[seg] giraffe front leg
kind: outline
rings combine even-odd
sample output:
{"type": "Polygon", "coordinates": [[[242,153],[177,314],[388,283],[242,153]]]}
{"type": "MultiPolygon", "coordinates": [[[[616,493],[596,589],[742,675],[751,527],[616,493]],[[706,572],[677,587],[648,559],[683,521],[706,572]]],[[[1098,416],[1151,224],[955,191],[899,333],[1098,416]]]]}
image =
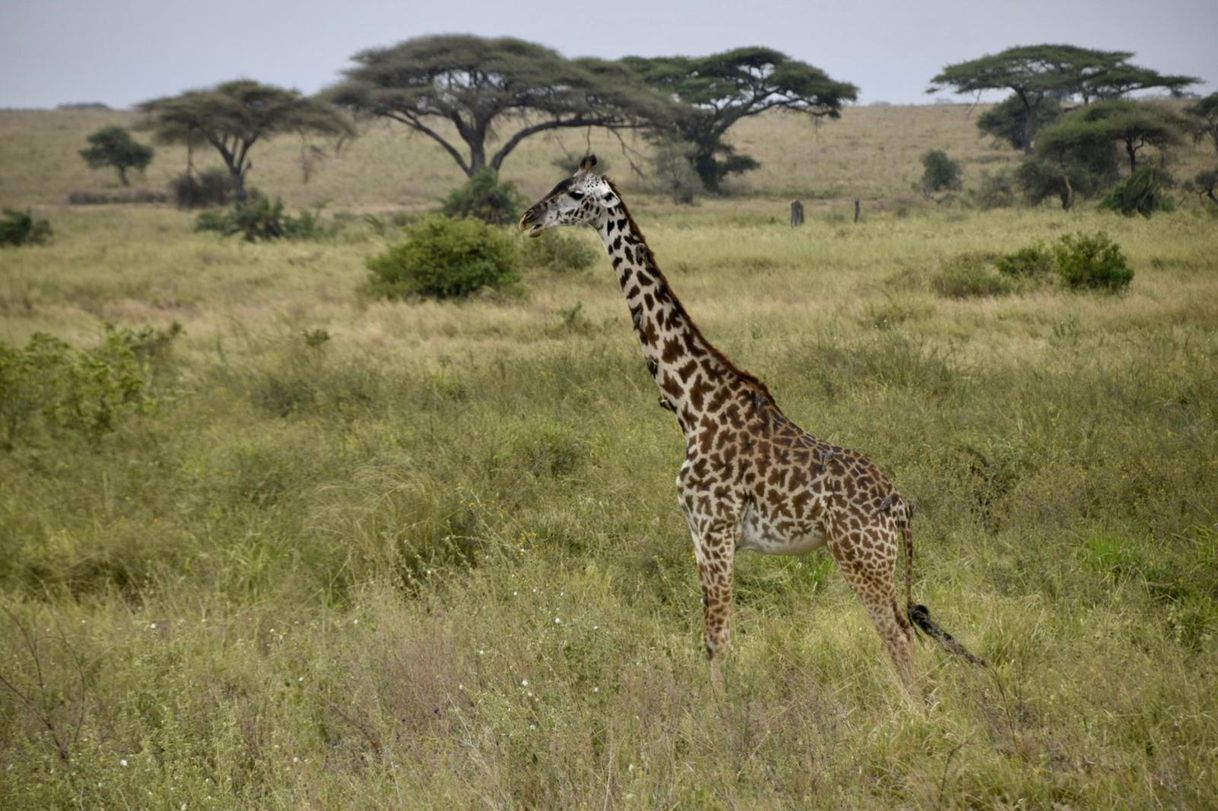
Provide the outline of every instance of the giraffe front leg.
{"type": "Polygon", "coordinates": [[[702,588],[704,616],[704,641],[708,659],[713,661],[726,655],[729,646],[735,542],[735,528],[724,521],[718,520],[702,523],[691,520],[695,553],[702,588]]]}

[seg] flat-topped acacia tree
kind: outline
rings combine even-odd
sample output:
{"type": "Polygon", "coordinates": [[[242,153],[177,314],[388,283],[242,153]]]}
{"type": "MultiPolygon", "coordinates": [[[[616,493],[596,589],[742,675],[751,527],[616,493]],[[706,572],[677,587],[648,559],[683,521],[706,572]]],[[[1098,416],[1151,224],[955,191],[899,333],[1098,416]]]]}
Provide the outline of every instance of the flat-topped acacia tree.
{"type": "Polygon", "coordinates": [[[1063,99],[1078,96],[1085,105],[1096,99],[1118,98],[1135,90],[1162,88],[1178,95],[1184,87],[1200,81],[1193,77],[1160,74],[1153,70],[1129,64],[1133,52],[1096,50],[1061,44],[1042,44],[1009,48],[999,53],[946,66],[932,81],[927,93],[949,88],[958,93],[974,93],[986,90],[1010,90],[1022,108],[1022,133],[1018,138],[1006,137],[1022,146],[1026,154],[1032,154],[1035,134],[1042,124],[1040,117],[1052,98],[1063,99]]]}
{"type": "Polygon", "coordinates": [[[654,91],[624,66],[598,59],[568,59],[544,46],[512,38],[484,38],[471,35],[440,35],[414,38],[389,47],[365,50],[352,57],[356,65],[344,72],[346,79],[326,91],[325,96],[337,105],[358,114],[393,120],[435,141],[470,178],[485,166],[498,172],[507,156],[525,139],[542,132],[573,128],[602,127],[615,130],[665,125],[673,116],[673,103],[654,91]]]}
{"type": "Polygon", "coordinates": [[[741,119],[775,109],[798,112],[814,118],[837,118],[844,104],[857,98],[858,88],[852,84],[831,79],[824,71],[773,49],[762,47],[744,47],[706,56],[626,57],[620,61],[639,73],[649,84],[682,103],[676,123],[681,138],[692,146],[691,162],[706,188],[717,191],[726,175],[758,168],[756,161],[722,141],[726,131],[741,119]]]}
{"type": "Polygon", "coordinates": [[[231,178],[237,200],[246,200],[245,179],[251,165],[250,150],[258,142],[280,133],[295,132],[303,135],[348,135],[352,133],[351,126],[337,110],[327,104],[294,91],[245,79],[224,83],[208,89],[186,91],[176,96],[159,98],[144,102],[137,107],[148,116],[143,128],[151,129],[160,142],[182,144],[192,148],[206,144],[215,148],[222,158],[231,178]]]}

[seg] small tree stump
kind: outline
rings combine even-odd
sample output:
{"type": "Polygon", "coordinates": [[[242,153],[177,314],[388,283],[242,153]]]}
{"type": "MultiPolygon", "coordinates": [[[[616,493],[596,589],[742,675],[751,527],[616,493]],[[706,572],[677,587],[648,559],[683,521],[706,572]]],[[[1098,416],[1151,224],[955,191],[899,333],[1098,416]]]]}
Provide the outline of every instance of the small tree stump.
{"type": "Polygon", "coordinates": [[[860,219],[861,211],[861,204],[860,200],[856,198],[854,202],[854,223],[858,223],[860,219]]]}
{"type": "Polygon", "coordinates": [[[790,205],[790,221],[791,227],[796,227],[801,226],[804,222],[804,208],[802,202],[798,200],[793,200],[790,205]]]}

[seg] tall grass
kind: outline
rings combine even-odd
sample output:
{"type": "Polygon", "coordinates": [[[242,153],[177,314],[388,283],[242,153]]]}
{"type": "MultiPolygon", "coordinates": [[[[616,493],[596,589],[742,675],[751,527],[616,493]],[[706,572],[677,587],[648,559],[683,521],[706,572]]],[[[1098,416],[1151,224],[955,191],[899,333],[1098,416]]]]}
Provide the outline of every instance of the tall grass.
{"type": "Polygon", "coordinates": [[[320,245],[239,245],[192,232],[190,215],[168,210],[62,209],[55,244],[12,254],[0,279],[0,340],[15,346],[44,330],[85,351],[105,340],[102,322],[184,328],[148,383],[149,405],[97,437],[31,433],[0,455],[0,794],[11,807],[1017,807],[1207,807],[1215,793],[1218,519],[1218,287],[1212,259],[1212,220],[1195,208],[1137,222],[1091,211],[875,211],[856,226],[815,212],[800,230],[769,220],[783,200],[760,196],[683,208],[643,197],[632,207],[675,288],[708,337],[768,383],[786,412],[815,434],[868,453],[916,503],[917,595],[993,666],[974,670],[918,647],[919,699],[904,699],[866,616],[825,557],[739,559],[735,643],[721,699],[713,697],[700,651],[699,588],[672,483],[683,449],[670,415],[658,407],[615,282],[603,259],[585,273],[526,272],[522,298],[458,303],[373,303],[358,297],[366,257],[384,249],[384,238],[359,225],[320,245]],[[1007,252],[1081,230],[1114,233],[1137,276],[1121,298],[1040,288],[997,298],[945,300],[930,285],[945,263],[984,251],[1007,252]]]}

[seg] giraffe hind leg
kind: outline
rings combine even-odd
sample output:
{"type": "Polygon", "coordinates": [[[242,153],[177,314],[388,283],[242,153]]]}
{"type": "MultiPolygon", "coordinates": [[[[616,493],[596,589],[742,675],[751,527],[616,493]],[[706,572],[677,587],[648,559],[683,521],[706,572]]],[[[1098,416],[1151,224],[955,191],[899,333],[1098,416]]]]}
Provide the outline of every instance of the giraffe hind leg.
{"type": "Polygon", "coordinates": [[[900,610],[896,599],[894,578],[897,547],[894,533],[874,533],[871,545],[863,545],[859,533],[849,536],[832,540],[829,546],[843,576],[865,607],[882,639],[903,684],[908,688],[913,682],[913,658],[912,654],[913,628],[904,611],[900,610]]]}

